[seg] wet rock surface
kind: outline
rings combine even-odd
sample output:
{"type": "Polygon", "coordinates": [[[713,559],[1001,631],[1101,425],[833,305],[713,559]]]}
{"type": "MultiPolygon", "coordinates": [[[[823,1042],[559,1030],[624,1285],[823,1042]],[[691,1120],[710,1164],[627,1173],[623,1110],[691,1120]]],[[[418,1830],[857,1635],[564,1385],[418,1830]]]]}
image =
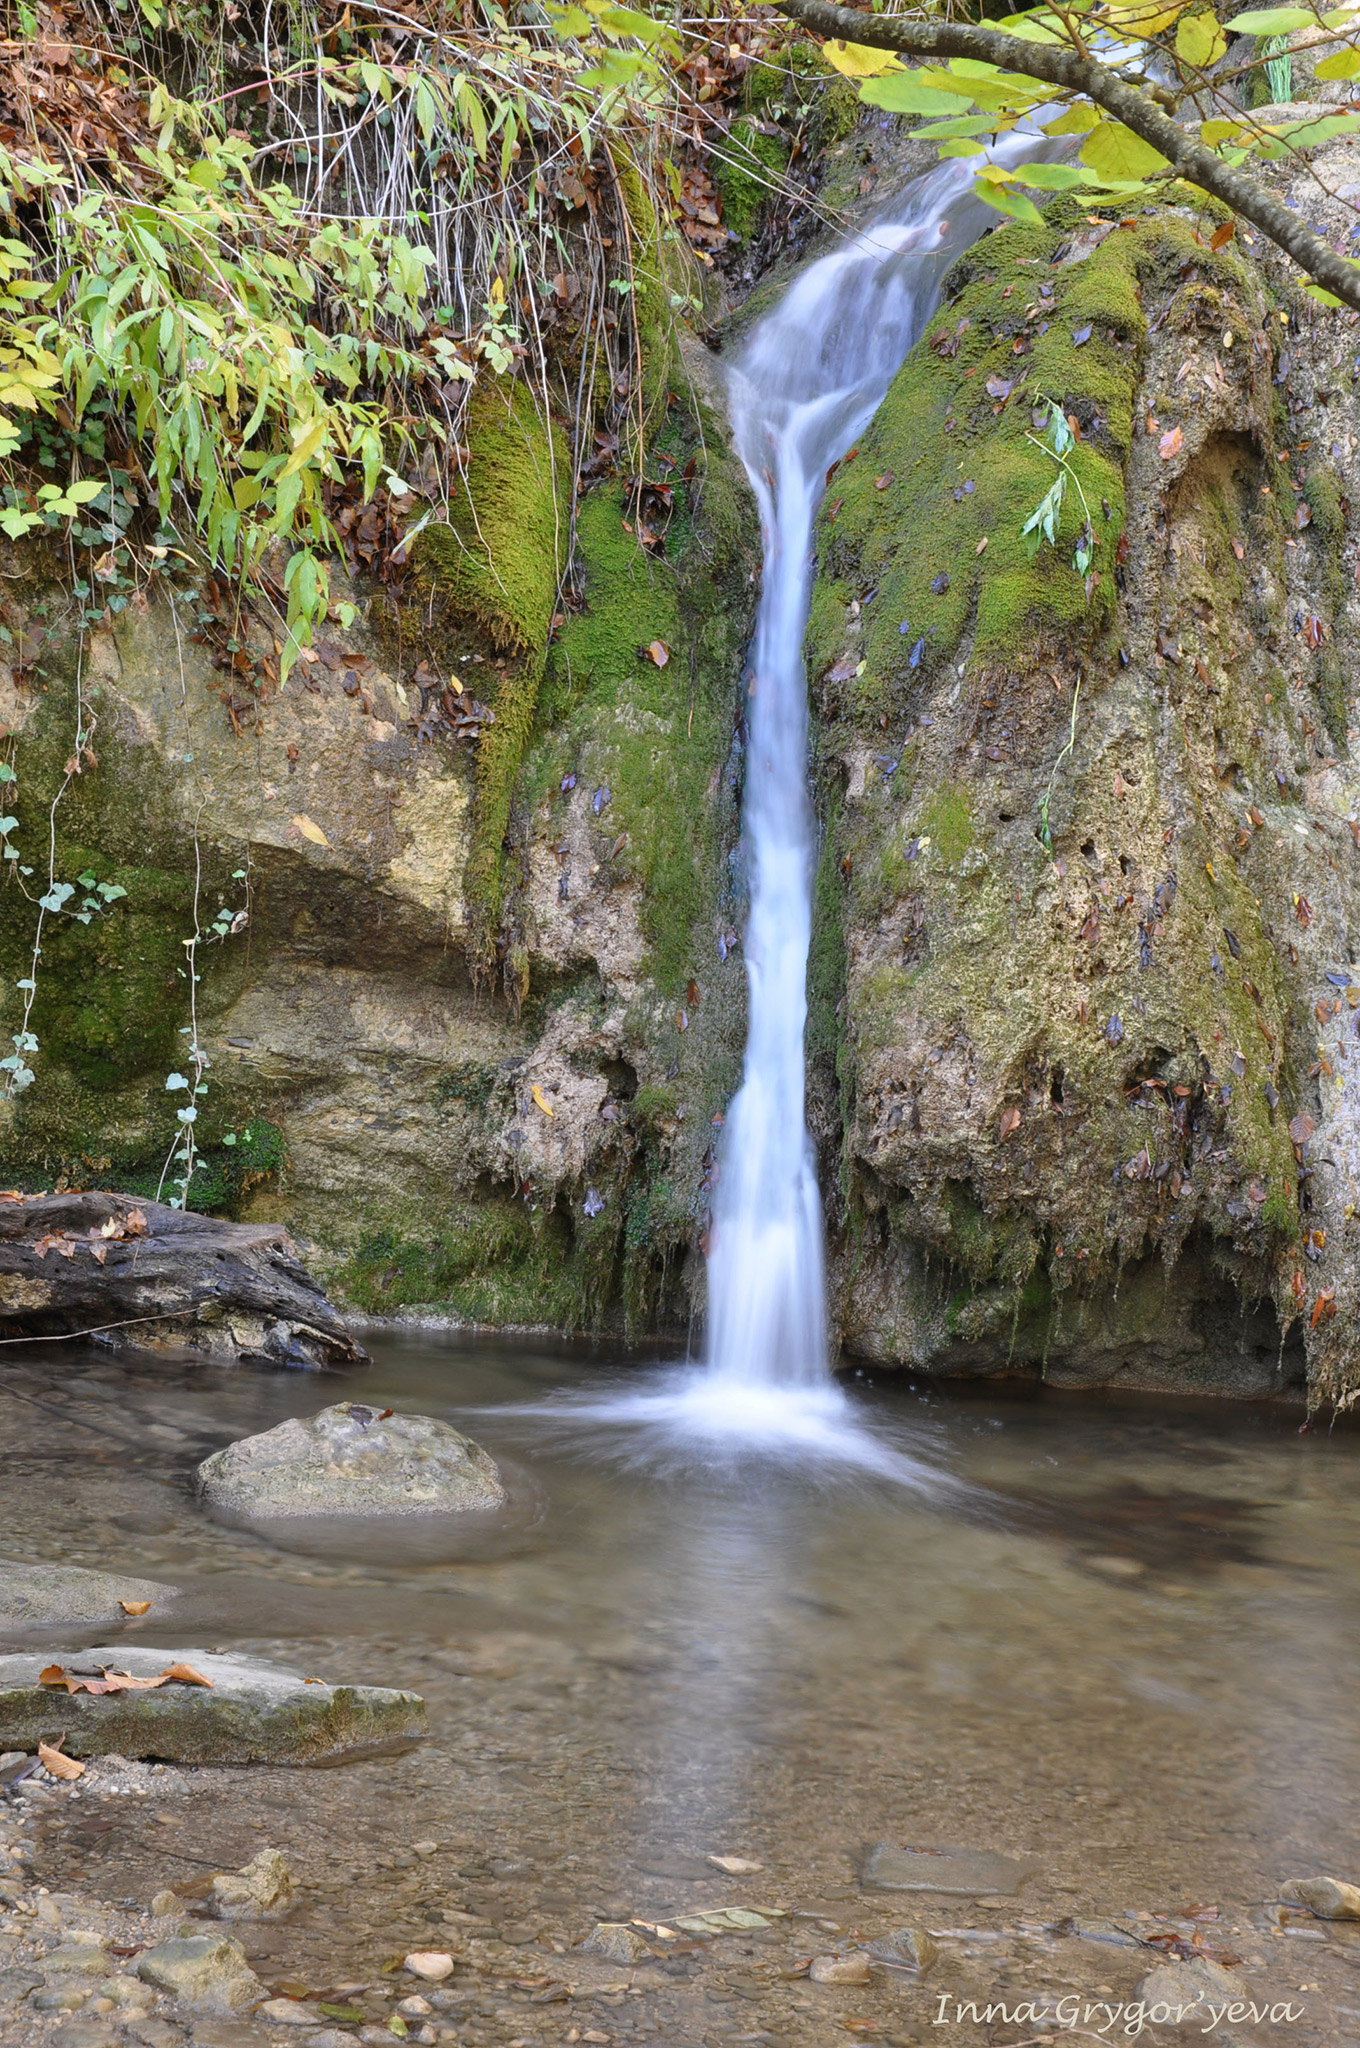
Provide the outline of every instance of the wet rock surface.
{"type": "Polygon", "coordinates": [[[432,1515],[496,1510],[508,1499],[493,1460],[476,1444],[447,1423],[431,1417],[394,1413],[357,1402],[342,1402],[308,1418],[292,1418],[268,1431],[225,1447],[200,1465],[195,1482],[206,1503],[252,1517],[432,1515]]]}
{"type": "Polygon", "coordinates": [[[175,1598],[175,1587],[130,1575],[109,1574],[64,1564],[21,1564],[0,1559],[0,1634],[76,1625],[119,1623],[146,1610],[158,1613],[175,1598]]]}
{"type": "Polygon", "coordinates": [[[207,1683],[175,1680],[150,1690],[117,1690],[100,1695],[41,1684],[40,1675],[54,1660],[34,1654],[0,1656],[0,1746],[31,1749],[61,1731],[71,1757],[118,1754],[190,1763],[300,1765],[335,1761],[422,1738],[426,1729],[424,1703],[415,1693],[393,1689],[325,1683],[265,1662],[194,1649],[162,1650],[117,1645],[74,1652],[59,1662],[77,1684],[84,1673],[97,1683],[110,1672],[152,1679],[172,1666],[186,1666],[207,1683]]]}

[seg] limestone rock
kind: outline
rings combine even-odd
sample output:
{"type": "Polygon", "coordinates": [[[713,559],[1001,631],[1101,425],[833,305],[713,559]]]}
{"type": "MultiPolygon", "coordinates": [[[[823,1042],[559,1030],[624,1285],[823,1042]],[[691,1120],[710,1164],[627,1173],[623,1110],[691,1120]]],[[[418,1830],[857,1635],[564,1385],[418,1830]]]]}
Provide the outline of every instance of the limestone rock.
{"type": "MultiPolygon", "coordinates": [[[[1136,1987],[1135,1998],[1148,2007],[1166,2006],[1188,2021],[1206,2005],[1239,2000],[1245,1996],[1242,1979],[1221,1965],[1203,1957],[1159,1965],[1144,1976],[1136,1987]]],[[[1180,2023],[1173,2017],[1171,2024],[1180,2023]]]]}
{"type": "Polygon", "coordinates": [[[240,1872],[216,1874],[212,1879],[211,1892],[205,1906],[212,1917],[225,1920],[268,1919],[281,1917],[289,1911],[294,1901],[294,1885],[289,1865],[278,1850],[265,1847],[240,1872]]]}
{"type": "Polygon", "coordinates": [[[60,1564],[0,1563],[0,1632],[68,1626],[111,1625],[128,1619],[121,1602],[132,1604],[148,1600],[156,1613],[175,1597],[176,1589],[159,1583],[60,1564]]]}
{"type": "Polygon", "coordinates": [[[415,1951],[406,1955],[403,1967],[424,1981],[435,1983],[441,1982],[452,1973],[454,1965],[452,1954],[445,1951],[415,1951]]]}
{"type": "Polygon", "coordinates": [[[601,1955],[611,1960],[629,1963],[639,1961],[649,1953],[648,1944],[638,1930],[625,1923],[602,1922],[597,1924],[581,1944],[582,1952],[601,1955]]]}
{"type": "Polygon", "coordinates": [[[1330,1877],[1290,1878],[1280,1886],[1279,1897],[1285,1903],[1302,1906],[1321,1918],[1333,1920],[1360,1920],[1360,1887],[1330,1877]]]}
{"type": "Polygon", "coordinates": [[[871,1979],[870,1963],[866,1954],[857,1953],[843,1956],[825,1955],[814,1958],[809,1968],[809,1977],[813,1982],[830,1985],[853,1986],[867,1985],[871,1979]]]}
{"type": "Polygon", "coordinates": [[[140,1978],[195,2010],[233,2014],[253,2004],[263,1996],[263,1985],[246,1963],[244,1949],[234,1938],[221,1935],[203,1935],[191,1937],[177,1937],[149,1949],[137,1961],[140,1978]]]}
{"type": "Polygon", "coordinates": [[[34,1654],[0,1656],[0,1743],[33,1749],[59,1726],[67,1732],[66,1752],[78,1758],[111,1754],[189,1764],[315,1764],[382,1751],[421,1739],[427,1730],[424,1701],[414,1693],[375,1687],[325,1684],[260,1660],[193,1649],[164,1649],[122,1645],[75,1651],[56,1661],[91,1669],[104,1666],[147,1677],[182,1662],[213,1682],[208,1686],[172,1682],[154,1690],[94,1696],[82,1691],[69,1696],[38,1685],[39,1672],[53,1657],[34,1654]]]}
{"type": "Polygon", "coordinates": [[[113,1966],[101,1946],[96,1941],[67,1943],[42,1958],[41,1967],[46,1977],[66,1975],[102,1978],[113,1975],[113,1966]]]}
{"type": "Polygon", "coordinates": [[[254,2018],[274,2025],[315,2027],[323,2024],[325,2016],[315,2005],[287,1997],[276,1997],[267,2000],[255,2009],[254,2018]]]}
{"type": "Polygon", "coordinates": [[[507,1498],[495,1464],[481,1448],[448,1424],[431,1417],[399,1415],[355,1402],[342,1402],[306,1419],[292,1418],[270,1430],[233,1443],[204,1461],[197,1473],[198,1491],[209,1504],[260,1517],[320,1515],[412,1515],[487,1510],[502,1506],[507,1498]]]}
{"type": "Polygon", "coordinates": [[[907,1926],[869,1943],[867,1951],[875,1960],[900,1967],[906,1967],[923,1972],[931,1967],[938,1955],[937,1944],[925,1929],[907,1926]]]}

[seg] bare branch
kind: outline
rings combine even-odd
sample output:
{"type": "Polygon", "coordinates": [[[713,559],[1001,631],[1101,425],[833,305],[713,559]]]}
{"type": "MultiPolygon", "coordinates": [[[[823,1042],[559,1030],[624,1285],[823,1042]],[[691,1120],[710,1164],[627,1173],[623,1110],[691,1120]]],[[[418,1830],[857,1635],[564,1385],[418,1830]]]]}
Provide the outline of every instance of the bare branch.
{"type": "Polygon", "coordinates": [[[904,16],[878,16],[817,0],[778,0],[781,11],[815,34],[864,46],[941,59],[972,58],[1054,85],[1092,101],[1163,155],[1183,179],[1210,194],[1261,230],[1317,282],[1351,308],[1360,311],[1360,269],[1339,255],[1256,179],[1227,164],[1155,105],[1147,93],[1115,76],[1107,66],[1071,48],[1028,41],[994,28],[904,16]]]}

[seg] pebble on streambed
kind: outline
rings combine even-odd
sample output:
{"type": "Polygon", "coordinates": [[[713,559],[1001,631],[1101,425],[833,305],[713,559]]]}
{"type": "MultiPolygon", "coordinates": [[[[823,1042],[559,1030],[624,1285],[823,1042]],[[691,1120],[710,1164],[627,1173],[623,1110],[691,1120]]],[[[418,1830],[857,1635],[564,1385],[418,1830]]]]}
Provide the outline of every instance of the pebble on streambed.
{"type": "Polygon", "coordinates": [[[209,1505],[249,1517],[400,1516],[482,1512],[503,1508],[509,1499],[496,1464],[480,1446],[442,1420],[344,1401],[307,1418],[291,1418],[267,1431],[240,1440],[213,1454],[198,1467],[196,1481],[200,1497],[209,1505]]]}

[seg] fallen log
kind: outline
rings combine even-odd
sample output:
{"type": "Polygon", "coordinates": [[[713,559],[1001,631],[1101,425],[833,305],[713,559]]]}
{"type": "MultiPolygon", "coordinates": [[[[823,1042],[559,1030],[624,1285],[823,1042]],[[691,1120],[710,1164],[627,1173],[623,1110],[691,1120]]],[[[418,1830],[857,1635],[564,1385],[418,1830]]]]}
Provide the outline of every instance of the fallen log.
{"type": "Polygon", "coordinates": [[[193,1353],[213,1362],[257,1362],[305,1368],[369,1363],[301,1259],[283,1225],[227,1222],[119,1193],[71,1192],[41,1195],[0,1194],[0,1360],[45,1340],[83,1338],[124,1351],[193,1353]]]}

